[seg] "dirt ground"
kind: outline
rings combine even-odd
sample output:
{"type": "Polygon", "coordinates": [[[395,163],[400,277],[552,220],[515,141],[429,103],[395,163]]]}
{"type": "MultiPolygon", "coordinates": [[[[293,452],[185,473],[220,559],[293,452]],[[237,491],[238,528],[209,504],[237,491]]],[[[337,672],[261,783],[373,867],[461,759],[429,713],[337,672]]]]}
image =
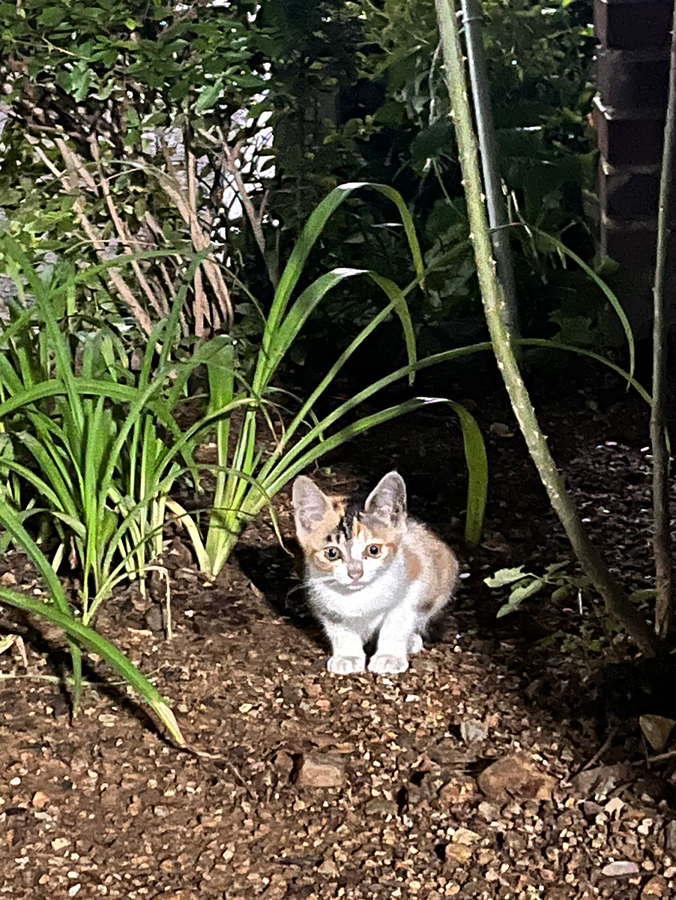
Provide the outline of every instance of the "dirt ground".
{"type": "MultiPolygon", "coordinates": [[[[165,558],[173,573],[171,600],[174,637],[165,639],[160,589],[154,602],[128,588],[108,602],[97,623],[101,632],[119,644],[172,701],[185,736],[212,760],[174,748],[108,673],[92,662],[80,717],[71,725],[67,700],[58,683],[60,658],[40,634],[2,608],[0,629],[25,636],[29,664],[25,668],[15,646],[0,656],[0,896],[27,898],[282,898],[504,898],[648,900],[676,896],[675,759],[650,760],[657,754],[641,738],[637,714],[670,714],[671,677],[605,664],[623,659],[629,646],[622,634],[604,633],[595,599],[584,593],[555,604],[545,593],[528,600],[519,614],[495,620],[506,591],[487,589],[482,578],[502,567],[522,564],[536,572],[570,555],[497,386],[490,396],[463,386],[463,393],[487,436],[491,474],[485,540],[471,553],[461,543],[465,477],[459,428],[448,412],[430,409],[367,435],[323,461],[317,480],[336,491],[366,490],[395,465],[408,481],[410,511],[428,522],[458,550],[464,574],[446,639],[427,648],[401,677],[328,675],[321,635],[306,614],[291,564],[264,517],[248,530],[233,560],[213,586],[203,583],[178,532],[165,558]]],[[[591,388],[571,386],[562,400],[533,384],[545,432],[589,527],[629,590],[651,587],[647,410],[602,375],[591,388]]],[[[20,555],[9,553],[0,562],[0,579],[39,591],[20,555]]],[[[276,501],[285,535],[293,534],[287,493],[276,501]]]]}

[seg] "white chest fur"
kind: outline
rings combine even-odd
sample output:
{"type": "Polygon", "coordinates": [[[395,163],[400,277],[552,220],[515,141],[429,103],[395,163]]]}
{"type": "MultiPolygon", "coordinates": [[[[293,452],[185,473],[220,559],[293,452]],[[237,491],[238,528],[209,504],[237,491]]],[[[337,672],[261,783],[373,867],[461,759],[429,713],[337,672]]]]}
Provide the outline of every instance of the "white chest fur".
{"type": "Polygon", "coordinates": [[[354,587],[341,585],[334,582],[318,581],[310,584],[310,596],[315,612],[322,621],[327,620],[350,622],[361,634],[366,628],[369,633],[363,636],[368,639],[378,626],[384,615],[407,601],[415,593],[407,583],[403,558],[398,556],[382,574],[367,584],[354,587]],[[373,622],[373,627],[368,628],[368,622],[373,622]]]}

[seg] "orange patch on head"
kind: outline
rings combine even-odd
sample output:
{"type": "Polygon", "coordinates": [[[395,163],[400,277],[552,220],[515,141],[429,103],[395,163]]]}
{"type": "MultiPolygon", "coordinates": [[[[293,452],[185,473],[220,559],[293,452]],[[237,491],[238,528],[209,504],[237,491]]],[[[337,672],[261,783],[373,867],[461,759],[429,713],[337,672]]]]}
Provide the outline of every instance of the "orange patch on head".
{"type": "Polygon", "coordinates": [[[323,549],[320,551],[316,551],[313,555],[313,562],[314,566],[322,571],[330,572],[333,568],[331,561],[326,558],[323,549]]]}
{"type": "Polygon", "coordinates": [[[346,506],[346,500],[343,498],[335,497],[331,498],[331,502],[333,509],[338,515],[339,519],[343,517],[345,512],[346,506]]]}
{"type": "Polygon", "coordinates": [[[314,553],[324,549],[326,544],[327,536],[331,534],[337,526],[340,520],[340,516],[332,510],[329,510],[318,524],[311,531],[303,534],[299,533],[297,535],[300,544],[306,552],[314,553]]]}

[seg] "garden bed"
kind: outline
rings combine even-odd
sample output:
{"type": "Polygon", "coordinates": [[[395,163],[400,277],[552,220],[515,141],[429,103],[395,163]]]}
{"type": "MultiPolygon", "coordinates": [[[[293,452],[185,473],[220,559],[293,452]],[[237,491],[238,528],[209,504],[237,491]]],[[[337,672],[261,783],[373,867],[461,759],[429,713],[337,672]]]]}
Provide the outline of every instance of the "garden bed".
{"type": "MultiPolygon", "coordinates": [[[[79,717],[70,725],[68,702],[57,681],[61,659],[44,635],[3,607],[0,625],[27,640],[27,669],[15,647],[0,656],[0,895],[23,897],[226,898],[505,898],[644,898],[673,896],[676,889],[676,838],[671,759],[647,765],[636,719],[623,716],[622,702],[604,705],[595,684],[610,651],[589,597],[553,604],[545,593],[531,599],[520,614],[495,620],[506,593],[486,588],[482,578],[500,568],[522,564],[539,572],[569,552],[498,388],[487,392],[485,383],[464,391],[487,438],[491,476],[486,534],[482,546],[470,552],[461,543],[465,479],[459,429],[451,416],[435,409],[392,423],[327,457],[317,479],[337,492],[367,488],[393,466],[407,479],[411,512],[432,524],[458,551],[465,576],[453,608],[454,621],[444,641],[430,646],[401,677],[328,675],[320,633],[305,613],[291,558],[278,546],[265,516],[248,529],[235,556],[214,585],[204,584],[177,529],[164,559],[171,572],[172,640],[166,640],[165,585],[154,583],[148,599],[129,587],[105,603],[96,627],[132,657],[170,699],[192,752],[177,750],[93,661],[79,717]],[[507,757],[510,769],[489,768],[507,757]]],[[[631,590],[651,586],[646,410],[614,382],[540,403],[542,424],[593,534],[631,590]]],[[[0,581],[39,591],[21,555],[11,552],[0,562],[0,581]]],[[[293,534],[288,493],[275,502],[285,536],[293,534]]],[[[627,646],[621,637],[614,642],[619,655],[627,646]]]]}

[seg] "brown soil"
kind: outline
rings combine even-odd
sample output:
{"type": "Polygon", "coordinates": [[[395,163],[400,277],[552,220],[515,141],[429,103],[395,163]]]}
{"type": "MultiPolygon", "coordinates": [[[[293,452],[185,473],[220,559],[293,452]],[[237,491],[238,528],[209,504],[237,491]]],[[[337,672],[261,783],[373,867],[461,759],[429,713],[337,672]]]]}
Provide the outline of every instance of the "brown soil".
{"type": "MultiPolygon", "coordinates": [[[[7,609],[0,610],[0,626],[27,640],[28,668],[14,647],[0,656],[0,894],[15,898],[290,898],[547,898],[658,898],[676,895],[676,827],[671,758],[648,765],[635,714],[650,711],[646,675],[638,702],[621,679],[602,697],[596,687],[601,666],[629,649],[622,635],[603,635],[594,599],[584,594],[555,605],[545,593],[528,601],[520,614],[495,621],[507,592],[487,589],[482,578],[501,567],[522,564],[538,572],[569,553],[498,391],[493,399],[476,396],[475,414],[487,436],[492,476],[485,542],[471,553],[461,545],[465,476],[458,428],[447,412],[432,410],[388,426],[333,454],[317,477],[334,491],[368,487],[394,465],[406,476],[413,514],[425,519],[457,548],[467,574],[454,605],[455,625],[444,642],[430,646],[401,677],[331,676],[324,669],[326,650],[303,605],[289,562],[264,518],[250,529],[216,585],[204,585],[178,535],[165,559],[172,570],[173,639],[165,640],[160,585],[154,602],[128,588],[106,604],[97,626],[131,656],[173,702],[183,731],[194,748],[214,755],[211,759],[175,749],[119,685],[92,660],[81,714],[71,725],[67,697],[59,687],[60,652],[7,609]],[[502,797],[491,796],[491,763],[514,755],[502,797]],[[600,776],[571,781],[590,762],[600,776]]],[[[645,410],[632,397],[604,386],[541,406],[543,426],[594,535],[630,589],[650,586],[649,485],[645,410]]],[[[9,552],[0,564],[0,580],[37,589],[21,556],[9,552]]],[[[276,501],[285,534],[292,534],[287,495],[276,501]]]]}

